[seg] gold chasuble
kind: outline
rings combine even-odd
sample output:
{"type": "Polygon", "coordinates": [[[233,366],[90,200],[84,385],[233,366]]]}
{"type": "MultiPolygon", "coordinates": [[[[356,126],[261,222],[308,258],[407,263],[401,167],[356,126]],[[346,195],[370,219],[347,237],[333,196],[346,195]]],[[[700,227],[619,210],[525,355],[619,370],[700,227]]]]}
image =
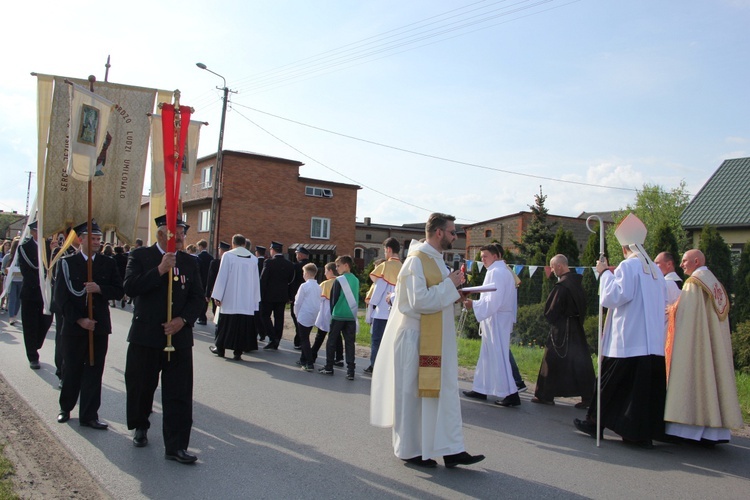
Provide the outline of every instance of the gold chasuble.
{"type": "MultiPolygon", "coordinates": [[[[439,398],[441,378],[442,340],[443,331],[442,310],[435,313],[421,315],[420,322],[419,360],[418,379],[418,397],[439,398]]],[[[424,253],[418,251],[413,254],[421,261],[426,282],[428,288],[438,285],[443,281],[442,273],[433,259],[424,253]]]]}

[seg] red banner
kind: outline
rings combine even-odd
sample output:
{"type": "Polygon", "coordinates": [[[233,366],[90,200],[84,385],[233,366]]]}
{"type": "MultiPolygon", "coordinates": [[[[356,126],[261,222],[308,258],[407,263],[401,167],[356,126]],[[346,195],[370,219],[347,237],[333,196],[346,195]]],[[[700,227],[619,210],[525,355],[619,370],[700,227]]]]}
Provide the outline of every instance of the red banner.
{"type": "Polygon", "coordinates": [[[175,252],[175,242],[176,222],[178,214],[178,206],[180,191],[180,179],[185,148],[187,140],[191,111],[189,106],[182,106],[176,111],[174,105],[165,103],[162,106],[162,120],[166,206],[166,216],[168,233],[167,252],[175,252]]]}

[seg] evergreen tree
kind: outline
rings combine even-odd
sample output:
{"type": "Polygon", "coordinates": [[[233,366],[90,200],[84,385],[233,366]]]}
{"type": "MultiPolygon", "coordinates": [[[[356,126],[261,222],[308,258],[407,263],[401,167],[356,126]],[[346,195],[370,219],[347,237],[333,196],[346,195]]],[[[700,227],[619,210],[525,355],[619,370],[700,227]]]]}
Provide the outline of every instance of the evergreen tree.
{"type": "Polygon", "coordinates": [[[699,248],[706,257],[706,265],[723,285],[730,297],[732,292],[732,263],[731,250],[724,240],[718,232],[715,227],[706,224],[701,231],[699,248]]]}
{"type": "Polygon", "coordinates": [[[551,224],[547,223],[548,209],[544,206],[547,196],[542,194],[541,185],[539,194],[534,196],[536,202],[533,206],[529,205],[532,215],[531,221],[527,230],[523,233],[520,241],[512,240],[519,252],[519,257],[525,264],[534,265],[545,265],[546,256],[554,237],[552,230],[555,224],[551,224]]]}
{"type": "MultiPolygon", "coordinates": [[[[743,322],[750,320],[750,240],[745,245],[740,257],[739,266],[733,280],[734,301],[730,310],[730,319],[734,327],[743,322]]],[[[736,327],[731,330],[735,331],[736,327]]]]}

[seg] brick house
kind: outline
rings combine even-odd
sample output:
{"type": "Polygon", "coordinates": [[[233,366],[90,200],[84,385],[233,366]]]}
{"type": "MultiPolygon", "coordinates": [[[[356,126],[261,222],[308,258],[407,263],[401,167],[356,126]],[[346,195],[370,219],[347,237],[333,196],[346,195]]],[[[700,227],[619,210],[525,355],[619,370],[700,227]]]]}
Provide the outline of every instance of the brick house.
{"type": "MultiPolygon", "coordinates": [[[[495,241],[500,243],[504,249],[517,252],[517,248],[512,241],[520,241],[523,233],[528,229],[533,217],[532,211],[522,211],[517,213],[463,226],[466,236],[466,252],[469,260],[473,260],[481,247],[495,241]]],[[[571,231],[578,245],[579,251],[581,255],[591,234],[586,227],[586,217],[591,214],[583,213],[578,217],[570,217],[547,214],[547,223],[554,224],[551,230],[554,234],[560,226],[571,231]]],[[[612,214],[608,212],[596,213],[602,217],[605,227],[612,223],[612,214]]]]}
{"type": "MultiPolygon", "coordinates": [[[[223,154],[222,178],[219,184],[219,212],[217,217],[218,235],[214,240],[230,242],[234,234],[241,233],[251,240],[253,246],[258,245],[269,247],[271,240],[281,242],[293,260],[293,249],[298,245],[303,245],[311,251],[311,258],[314,262],[323,263],[331,261],[338,255],[353,254],[354,249],[357,194],[360,186],[303,177],[299,176],[299,168],[304,164],[298,161],[248,152],[225,150],[223,154]]],[[[194,243],[201,239],[209,240],[210,215],[216,154],[198,158],[191,189],[183,197],[183,211],[190,227],[187,242],[194,243]]]]}
{"type": "MultiPolygon", "coordinates": [[[[363,223],[357,222],[356,227],[355,244],[353,256],[357,265],[362,270],[373,260],[383,257],[382,242],[389,237],[396,238],[401,245],[401,258],[404,259],[408,250],[408,246],[412,239],[418,240],[425,237],[425,222],[400,225],[373,224],[370,217],[365,217],[363,223]]],[[[452,249],[444,253],[444,260],[451,265],[455,260],[465,260],[466,236],[462,225],[456,224],[457,238],[454,242],[452,249]]]]}

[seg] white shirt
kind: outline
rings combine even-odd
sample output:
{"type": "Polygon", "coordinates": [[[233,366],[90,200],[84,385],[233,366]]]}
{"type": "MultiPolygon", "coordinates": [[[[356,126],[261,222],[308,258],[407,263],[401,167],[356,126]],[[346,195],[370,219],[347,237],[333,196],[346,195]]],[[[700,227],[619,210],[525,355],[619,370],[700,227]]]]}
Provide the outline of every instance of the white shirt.
{"type": "Polygon", "coordinates": [[[294,310],[298,323],[306,327],[310,327],[314,326],[319,311],[321,291],[320,287],[315,279],[311,278],[306,280],[299,288],[295,297],[294,306],[294,310]]]}
{"type": "Polygon", "coordinates": [[[644,272],[641,262],[634,253],[616,268],[614,274],[608,271],[603,272],[600,278],[600,299],[602,306],[609,309],[604,326],[602,356],[621,358],[649,355],[664,356],[666,309],[666,283],[662,274],[655,265],[651,264],[653,276],[644,272]]]}

